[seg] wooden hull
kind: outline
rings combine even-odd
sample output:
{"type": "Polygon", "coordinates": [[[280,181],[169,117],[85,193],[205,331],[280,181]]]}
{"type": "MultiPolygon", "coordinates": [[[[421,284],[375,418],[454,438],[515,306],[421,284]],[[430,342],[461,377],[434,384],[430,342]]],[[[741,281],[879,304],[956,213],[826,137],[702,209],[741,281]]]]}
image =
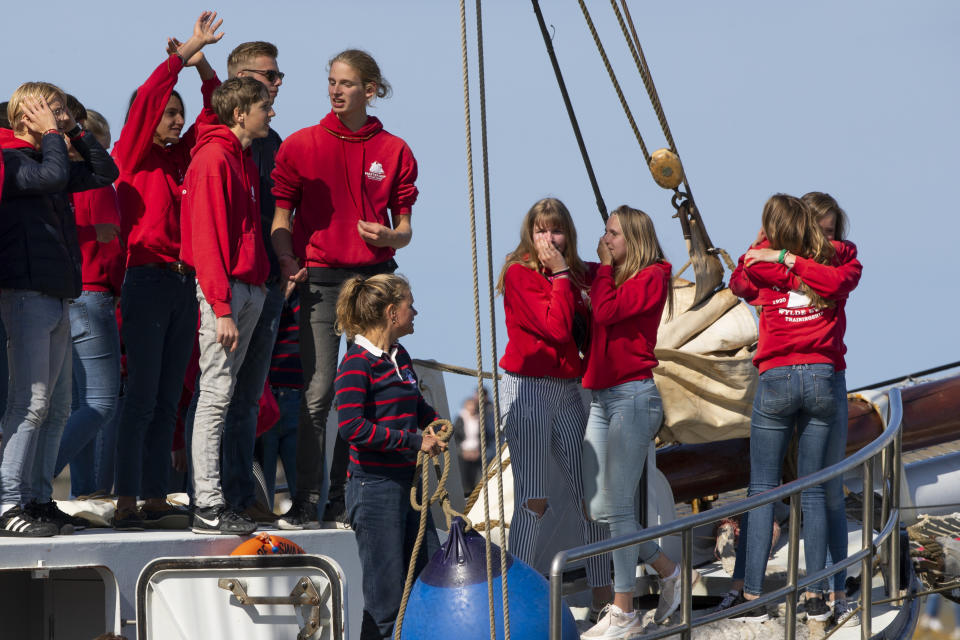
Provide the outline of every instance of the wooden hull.
{"type": "MultiPolygon", "coordinates": [[[[693,445],[679,445],[663,448],[657,452],[657,466],[669,480],[676,502],[683,502],[703,496],[744,488],[749,484],[749,439],[743,438],[693,445]]],[[[947,442],[960,438],[960,375],[902,388],[904,413],[903,451],[913,450],[947,442]]],[[[849,413],[847,454],[853,453],[880,435],[883,429],[883,423],[873,407],[863,400],[850,399],[848,403],[849,413]]]]}

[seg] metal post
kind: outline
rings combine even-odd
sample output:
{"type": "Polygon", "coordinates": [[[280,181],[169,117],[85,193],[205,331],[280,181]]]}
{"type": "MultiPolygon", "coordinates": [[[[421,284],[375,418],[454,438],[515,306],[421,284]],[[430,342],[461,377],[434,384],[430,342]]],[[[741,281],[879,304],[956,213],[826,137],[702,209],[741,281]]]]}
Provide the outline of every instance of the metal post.
{"type": "Polygon", "coordinates": [[[872,550],[873,540],[873,460],[869,459],[863,463],[863,504],[862,527],[862,545],[871,551],[862,559],[861,574],[861,640],[870,640],[872,623],[872,567],[874,554],[872,550]]]}
{"type": "Polygon", "coordinates": [[[682,531],[682,550],[680,566],[681,576],[682,622],[684,628],[681,634],[682,640],[691,640],[691,630],[689,626],[692,620],[692,567],[693,547],[692,542],[693,532],[691,528],[687,528],[682,531]]]}
{"type": "Polygon", "coordinates": [[[797,493],[790,496],[788,559],[788,573],[787,578],[788,586],[792,587],[792,592],[787,595],[785,615],[785,640],[795,640],[796,634],[797,600],[798,592],[797,588],[798,575],[799,549],[801,522],[801,495],[797,493]]]}
{"type": "Polygon", "coordinates": [[[549,606],[549,636],[550,640],[561,640],[562,634],[562,581],[563,571],[567,563],[567,552],[561,551],[554,558],[551,566],[550,577],[549,606]]]}
{"type": "MultiPolygon", "coordinates": [[[[891,506],[899,522],[900,516],[900,487],[902,463],[901,442],[902,427],[893,439],[893,453],[891,481],[891,506]]],[[[889,550],[889,561],[888,572],[891,595],[897,598],[900,594],[900,528],[899,524],[891,534],[889,550]]]]}

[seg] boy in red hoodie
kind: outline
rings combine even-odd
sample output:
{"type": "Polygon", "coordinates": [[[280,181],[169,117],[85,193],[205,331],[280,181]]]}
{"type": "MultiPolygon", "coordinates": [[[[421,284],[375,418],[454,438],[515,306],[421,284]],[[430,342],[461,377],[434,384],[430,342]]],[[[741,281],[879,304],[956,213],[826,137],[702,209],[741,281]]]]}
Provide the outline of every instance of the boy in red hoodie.
{"type": "Polygon", "coordinates": [[[226,505],[220,483],[220,447],[225,419],[241,364],[266,296],[264,285],[270,270],[261,232],[259,205],[259,176],[248,149],[253,140],[268,136],[270,120],[274,114],[268,89],[256,80],[247,77],[230,79],[214,91],[211,104],[220,124],[199,124],[197,144],[184,180],[181,210],[181,260],[196,269],[197,295],[200,307],[200,373],[199,395],[192,437],[192,453],[195,506],[193,532],[207,534],[250,534],[257,525],[234,505],[226,505]]]}

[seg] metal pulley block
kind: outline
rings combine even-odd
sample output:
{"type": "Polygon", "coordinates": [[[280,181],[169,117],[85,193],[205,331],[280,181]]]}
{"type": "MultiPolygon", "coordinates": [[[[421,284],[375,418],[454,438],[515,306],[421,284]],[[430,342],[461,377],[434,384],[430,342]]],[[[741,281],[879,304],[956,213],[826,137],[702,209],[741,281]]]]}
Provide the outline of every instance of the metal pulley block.
{"type": "Polygon", "coordinates": [[[651,154],[649,165],[653,178],[658,185],[666,189],[675,189],[683,182],[684,176],[682,165],[678,156],[669,149],[663,148],[655,151],[651,154]]]}

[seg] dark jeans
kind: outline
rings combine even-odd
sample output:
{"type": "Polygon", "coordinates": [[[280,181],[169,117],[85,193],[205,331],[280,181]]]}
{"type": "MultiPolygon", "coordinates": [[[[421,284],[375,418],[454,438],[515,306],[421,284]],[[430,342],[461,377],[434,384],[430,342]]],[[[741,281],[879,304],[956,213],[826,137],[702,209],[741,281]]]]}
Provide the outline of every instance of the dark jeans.
{"type": "Polygon", "coordinates": [[[128,382],[123,410],[118,424],[117,443],[117,493],[121,496],[138,496],[144,498],[161,498],[167,495],[171,452],[177,410],[185,374],[197,332],[198,310],[195,278],[159,268],[138,266],[127,270],[121,295],[122,335],[127,355],[128,382]]]}
{"type": "MultiPolygon", "coordinates": [[[[402,597],[406,572],[418,531],[419,515],[410,505],[410,481],[399,481],[385,477],[354,473],[348,482],[346,488],[346,503],[352,529],[355,533],[362,570],[362,591],[364,599],[363,618],[360,635],[361,640],[391,638],[402,597]]],[[[432,518],[428,512],[426,532],[415,569],[418,575],[429,559],[439,548],[439,542],[432,518]]]]}
{"type": "Polygon", "coordinates": [[[282,284],[278,282],[268,285],[266,297],[237,376],[233,393],[224,424],[222,447],[221,477],[223,493],[227,503],[243,510],[255,502],[255,484],[252,467],[260,399],[269,370],[284,300],[282,284]]]}
{"type": "MultiPolygon", "coordinates": [[[[305,383],[297,435],[296,475],[296,491],[298,498],[315,503],[320,500],[324,480],[326,424],[334,393],[333,385],[337,367],[340,338],[335,332],[336,304],[341,285],[307,283],[300,285],[299,293],[301,302],[299,344],[305,383]]],[[[331,463],[328,502],[343,498],[349,446],[338,436],[331,463]]]]}
{"type": "Polygon", "coordinates": [[[278,462],[282,462],[291,498],[296,499],[295,487],[291,485],[296,476],[296,438],[301,400],[301,390],[295,388],[275,387],[273,391],[280,410],[280,418],[274,426],[260,436],[261,465],[265,480],[269,505],[272,510],[274,503],[278,462]]]}
{"type": "MultiPolygon", "coordinates": [[[[824,486],[828,531],[828,550],[831,564],[847,559],[848,547],[847,522],[843,489],[843,476],[839,476],[823,484],[824,486]]],[[[834,377],[834,387],[837,403],[837,411],[834,425],[830,433],[823,467],[832,466],[845,458],[846,452],[848,425],[848,410],[845,371],[836,371],[834,377]]],[[[843,592],[845,588],[846,571],[842,570],[833,576],[832,591],[843,592]]]]}
{"type": "MultiPolygon", "coordinates": [[[[781,485],[783,459],[795,428],[798,433],[798,476],[804,477],[823,468],[829,434],[834,423],[837,405],[834,384],[834,370],[831,364],[806,364],[773,368],[761,374],[753,406],[750,441],[750,482],[748,495],[752,496],[781,485]]],[[[745,547],[745,593],[760,595],[771,544],[774,504],[768,504],[747,513],[748,529],[741,539],[745,547]]],[[[827,540],[827,527],[823,485],[804,490],[801,495],[804,548],[807,576],[821,570],[825,567],[827,540]]],[[[819,593],[823,587],[812,584],[808,591],[819,593]]]]}

